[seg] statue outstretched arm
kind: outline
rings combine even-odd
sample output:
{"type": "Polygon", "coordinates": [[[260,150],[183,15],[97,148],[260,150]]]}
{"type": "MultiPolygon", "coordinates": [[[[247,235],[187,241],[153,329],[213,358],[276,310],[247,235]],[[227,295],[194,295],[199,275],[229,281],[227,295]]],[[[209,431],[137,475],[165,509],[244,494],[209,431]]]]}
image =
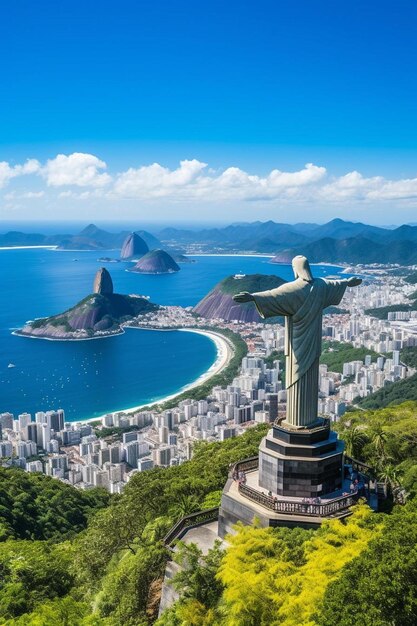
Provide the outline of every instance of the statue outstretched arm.
{"type": "Polygon", "coordinates": [[[247,302],[254,301],[254,296],[248,292],[241,292],[233,296],[233,300],[239,303],[243,303],[247,302]]]}
{"type": "Polygon", "coordinates": [[[327,286],[327,296],[325,302],[325,306],[329,306],[333,305],[337,306],[340,302],[345,292],[348,287],[354,287],[359,285],[362,283],[362,279],[355,277],[351,277],[344,279],[324,279],[327,286]]]}
{"type": "Polygon", "coordinates": [[[233,300],[239,303],[254,302],[261,317],[266,318],[277,316],[292,315],[297,307],[287,283],[279,287],[261,292],[256,292],[252,294],[248,292],[242,292],[233,296],[233,300]]]}
{"type": "Polygon", "coordinates": [[[359,285],[362,283],[362,279],[358,277],[352,277],[347,279],[347,285],[350,287],[354,287],[359,285]]]}

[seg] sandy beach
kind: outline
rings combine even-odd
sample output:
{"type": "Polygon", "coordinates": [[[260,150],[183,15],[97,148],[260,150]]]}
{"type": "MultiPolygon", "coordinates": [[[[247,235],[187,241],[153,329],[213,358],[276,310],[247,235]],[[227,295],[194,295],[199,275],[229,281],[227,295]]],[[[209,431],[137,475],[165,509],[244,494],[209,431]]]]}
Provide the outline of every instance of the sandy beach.
{"type": "MultiPolygon", "coordinates": [[[[173,394],[163,397],[151,402],[132,407],[122,408],[94,418],[80,419],[74,422],[79,422],[88,423],[100,421],[109,413],[133,413],[140,410],[145,407],[152,407],[173,399],[181,394],[198,386],[203,383],[226,367],[233,355],[233,349],[232,345],[224,336],[213,331],[209,331],[200,329],[187,328],[181,329],[172,329],[181,332],[189,332],[204,335],[211,339],[216,344],[217,354],[216,359],[212,366],[204,373],[194,381],[183,387],[173,394]]],[[[141,327],[140,330],[148,330],[141,327]]],[[[166,332],[172,332],[168,328],[166,332]]]]}

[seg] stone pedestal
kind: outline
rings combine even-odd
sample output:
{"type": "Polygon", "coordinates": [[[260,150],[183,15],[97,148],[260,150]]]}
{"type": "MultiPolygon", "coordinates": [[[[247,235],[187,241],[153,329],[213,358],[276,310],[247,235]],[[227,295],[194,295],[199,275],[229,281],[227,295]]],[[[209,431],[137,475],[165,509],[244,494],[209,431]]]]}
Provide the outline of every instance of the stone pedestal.
{"type": "Polygon", "coordinates": [[[271,492],[275,495],[287,497],[315,498],[337,491],[342,487],[343,473],[343,455],[344,445],[342,441],[338,440],[336,433],[330,431],[328,420],[323,420],[317,426],[303,429],[293,429],[282,424],[273,426],[261,443],[259,450],[259,487],[271,492]]]}

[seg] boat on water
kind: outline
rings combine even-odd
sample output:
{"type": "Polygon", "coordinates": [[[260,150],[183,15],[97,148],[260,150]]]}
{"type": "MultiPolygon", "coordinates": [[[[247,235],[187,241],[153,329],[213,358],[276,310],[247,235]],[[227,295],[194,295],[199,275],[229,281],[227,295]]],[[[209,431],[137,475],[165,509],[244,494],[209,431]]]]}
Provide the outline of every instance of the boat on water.
{"type": "Polygon", "coordinates": [[[8,368],[13,368],[17,366],[13,363],[9,363],[8,366],[8,368]]]}

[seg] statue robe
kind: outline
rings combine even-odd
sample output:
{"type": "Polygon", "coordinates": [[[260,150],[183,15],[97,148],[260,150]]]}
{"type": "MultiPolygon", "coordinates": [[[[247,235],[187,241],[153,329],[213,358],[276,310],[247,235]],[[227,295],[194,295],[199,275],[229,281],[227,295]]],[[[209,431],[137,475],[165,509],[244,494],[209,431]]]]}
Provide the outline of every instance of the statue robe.
{"type": "Polygon", "coordinates": [[[322,331],[322,312],[325,307],[339,304],[347,288],[347,280],[314,279],[310,282],[298,278],[292,282],[286,283],[275,289],[252,294],[258,311],[261,317],[285,316],[286,323],[285,344],[286,366],[287,408],[286,421],[294,427],[305,427],[317,421],[319,358],[321,353],[322,331]]]}

